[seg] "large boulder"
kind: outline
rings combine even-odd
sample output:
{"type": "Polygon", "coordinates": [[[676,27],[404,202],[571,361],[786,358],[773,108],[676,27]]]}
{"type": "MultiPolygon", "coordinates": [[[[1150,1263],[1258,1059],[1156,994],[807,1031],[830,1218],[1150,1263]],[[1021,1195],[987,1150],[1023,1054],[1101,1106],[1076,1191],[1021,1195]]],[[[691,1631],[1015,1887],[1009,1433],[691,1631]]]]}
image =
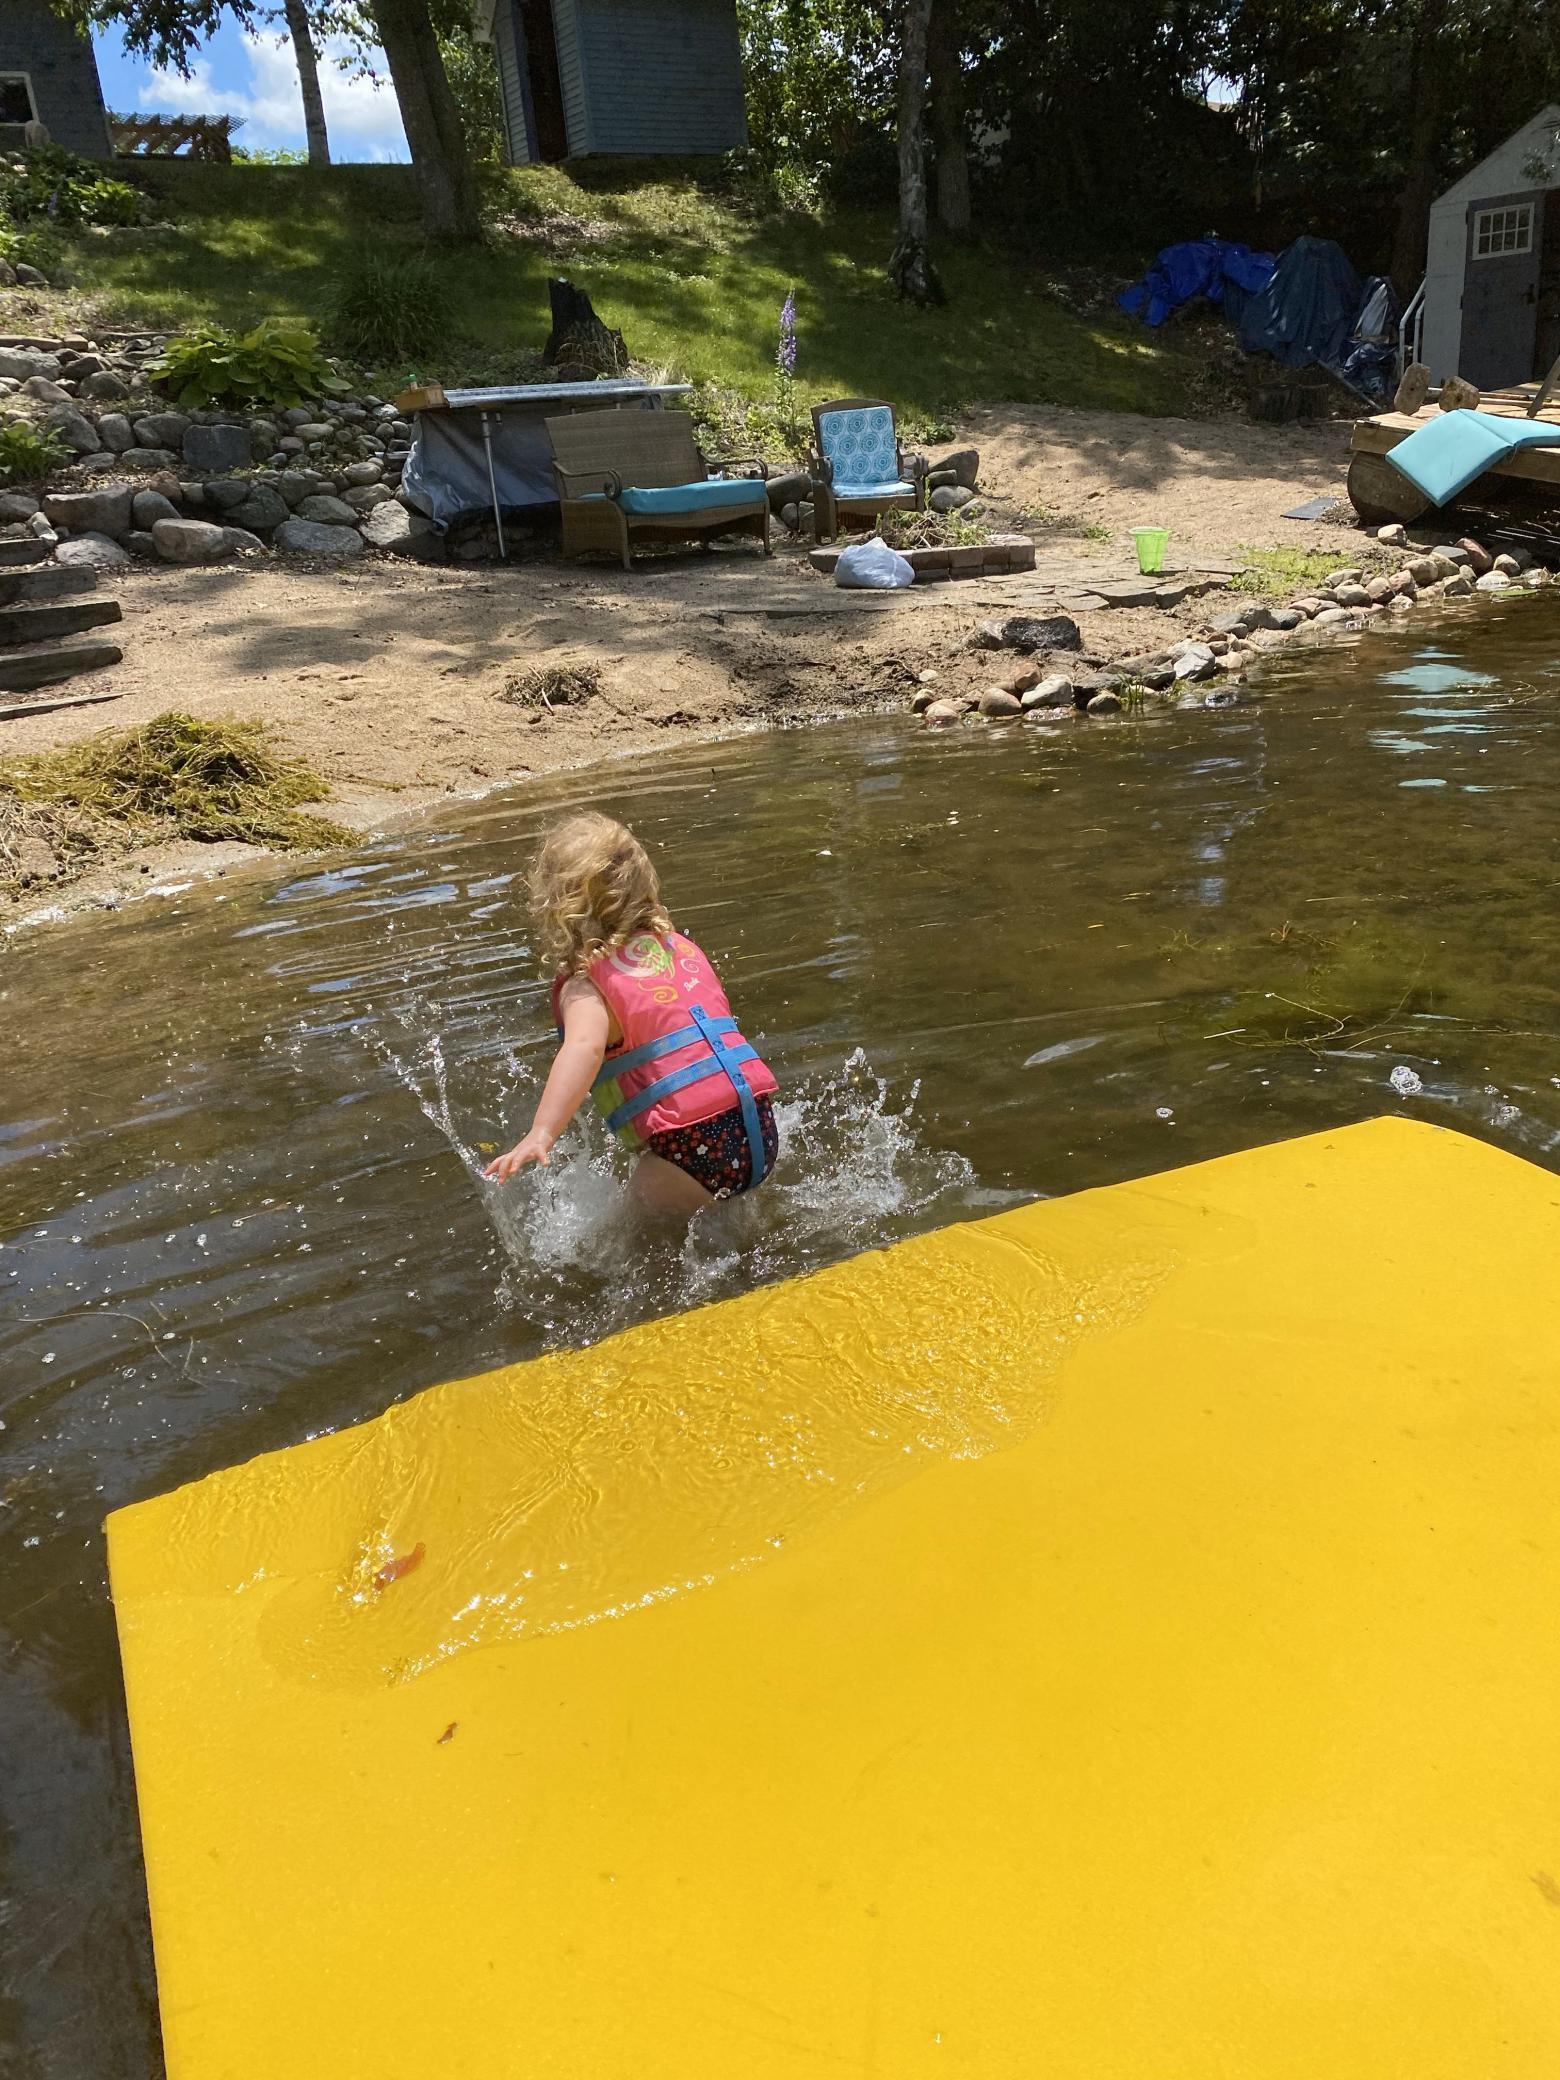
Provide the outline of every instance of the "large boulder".
{"type": "Polygon", "coordinates": [[[1081,633],[1071,616],[1061,613],[1048,616],[1020,615],[1011,616],[1001,623],[997,634],[1000,646],[1025,652],[1082,649],[1081,633]]]}
{"type": "Polygon", "coordinates": [[[253,460],[251,437],[247,427],[233,424],[191,425],[183,437],[183,456],[187,467],[212,472],[224,472],[248,467],[253,460]]]}
{"type": "Polygon", "coordinates": [[[934,466],[937,472],[951,472],[953,482],[972,490],[976,487],[979,467],[979,451],[971,446],[953,451],[938,458],[934,466]]]}
{"type": "Polygon", "coordinates": [[[158,555],[165,561],[186,565],[205,564],[222,560],[232,552],[227,529],[205,521],[176,518],[157,520],[151,531],[158,555]]]}
{"type": "Polygon", "coordinates": [[[34,376],[55,377],[60,371],[60,357],[53,353],[31,348],[13,347],[0,347],[0,376],[23,380],[34,376]]]}
{"type": "Polygon", "coordinates": [[[387,553],[425,563],[441,563],[447,560],[447,546],[444,538],[425,515],[408,509],[393,498],[364,516],[360,524],[363,537],[372,546],[387,553]]]}
{"type": "Polygon", "coordinates": [[[0,495],[0,525],[24,522],[40,511],[39,500],[30,493],[21,491],[2,491],[0,495]]]}
{"type": "Polygon", "coordinates": [[[231,528],[247,530],[253,533],[267,533],[284,523],[289,518],[289,507],[279,492],[264,485],[253,484],[246,487],[247,494],[241,503],[228,508],[224,516],[231,528]]]}
{"type": "Polygon", "coordinates": [[[134,428],[137,444],[143,447],[180,451],[191,422],[186,414],[170,411],[148,414],[136,420],[134,428]]]}
{"type": "Polygon", "coordinates": [[[132,487],[124,484],[113,484],[88,491],[46,494],[43,509],[51,524],[74,534],[100,533],[114,538],[128,532],[132,523],[132,487]]]}
{"type": "Polygon", "coordinates": [[[353,557],[363,553],[364,540],[355,527],[330,525],[295,515],[277,528],[273,540],[276,548],[293,553],[322,556],[353,557]]]}
{"type": "Polygon", "coordinates": [[[95,426],[73,404],[62,402],[51,405],[45,416],[45,423],[56,432],[64,445],[80,456],[99,452],[105,446],[95,426]]]}
{"type": "Polygon", "coordinates": [[[130,554],[116,541],[103,534],[83,534],[59,543],[54,550],[54,562],[69,567],[83,567],[98,570],[108,570],[126,567],[131,561],[130,554]]]}
{"type": "Polygon", "coordinates": [[[266,555],[266,545],[257,535],[241,526],[229,525],[223,529],[229,551],[266,555]]]}
{"type": "Polygon", "coordinates": [[[164,448],[134,446],[124,452],[119,459],[128,468],[150,471],[163,471],[177,465],[178,457],[172,450],[164,448]]]}
{"type": "Polygon", "coordinates": [[[123,413],[111,412],[100,416],[98,420],[98,433],[106,448],[117,455],[122,455],[135,445],[133,429],[129,418],[123,413]]]}
{"type": "Polygon", "coordinates": [[[341,473],[347,484],[356,487],[366,487],[377,483],[383,478],[383,464],[376,460],[364,459],[349,463],[341,473]]]}
{"type": "Polygon", "coordinates": [[[345,504],[360,516],[387,502],[394,502],[394,494],[382,482],[349,488],[343,495],[345,504]]]}
{"type": "Polygon", "coordinates": [[[249,480],[238,478],[218,478],[207,481],[205,487],[206,503],[217,512],[225,512],[244,503],[253,488],[249,480]]]}
{"type": "Polygon", "coordinates": [[[132,502],[132,514],[135,528],[148,534],[158,520],[176,520],[180,518],[176,505],[164,494],[154,489],[146,488],[135,493],[132,502]]]}
{"type": "Polygon", "coordinates": [[[27,377],[21,386],[21,393],[37,402],[50,403],[69,402],[73,394],[58,382],[40,375],[27,377]]]}
{"type": "Polygon", "coordinates": [[[121,376],[112,370],[105,368],[86,375],[80,382],[79,393],[82,397],[96,401],[120,401],[130,396],[130,386],[121,376]]]}
{"type": "Polygon", "coordinates": [[[302,500],[297,508],[298,516],[305,521],[334,526],[356,525],[357,515],[353,508],[342,499],[330,494],[316,494],[302,500]]]}

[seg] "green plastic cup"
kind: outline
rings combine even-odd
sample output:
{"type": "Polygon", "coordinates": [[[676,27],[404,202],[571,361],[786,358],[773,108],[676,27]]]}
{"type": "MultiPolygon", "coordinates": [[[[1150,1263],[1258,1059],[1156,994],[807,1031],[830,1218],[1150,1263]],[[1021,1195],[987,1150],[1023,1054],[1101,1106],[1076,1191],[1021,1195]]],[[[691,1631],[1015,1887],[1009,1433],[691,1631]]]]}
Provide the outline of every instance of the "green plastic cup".
{"type": "Polygon", "coordinates": [[[1137,554],[1139,571],[1144,574],[1154,574],[1162,572],[1170,531],[1162,528],[1136,528],[1131,531],[1137,554]]]}

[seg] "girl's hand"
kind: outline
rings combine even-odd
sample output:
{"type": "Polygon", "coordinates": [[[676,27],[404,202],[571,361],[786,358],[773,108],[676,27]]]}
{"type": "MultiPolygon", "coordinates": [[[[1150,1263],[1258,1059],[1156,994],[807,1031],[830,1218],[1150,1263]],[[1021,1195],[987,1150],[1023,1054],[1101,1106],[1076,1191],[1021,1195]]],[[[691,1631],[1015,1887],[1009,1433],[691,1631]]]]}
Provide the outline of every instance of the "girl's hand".
{"type": "Polygon", "coordinates": [[[536,1162],[545,1166],[549,1163],[552,1141],[544,1134],[533,1128],[513,1149],[495,1159],[483,1173],[488,1180],[503,1183],[519,1172],[527,1163],[536,1162]]]}

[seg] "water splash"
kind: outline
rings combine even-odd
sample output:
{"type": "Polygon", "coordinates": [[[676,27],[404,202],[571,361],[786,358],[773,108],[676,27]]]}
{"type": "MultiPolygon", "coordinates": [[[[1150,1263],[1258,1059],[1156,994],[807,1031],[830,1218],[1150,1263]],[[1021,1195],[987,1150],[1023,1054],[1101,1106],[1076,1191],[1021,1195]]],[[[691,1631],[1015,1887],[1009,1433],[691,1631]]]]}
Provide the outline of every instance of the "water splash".
{"type": "Polygon", "coordinates": [[[552,1160],[501,1186],[483,1174],[493,1154],[522,1131],[544,1082],[542,1061],[488,1045],[451,1063],[437,1002],[415,998],[364,1035],[376,1059],[409,1093],[469,1175],[505,1261],[495,1300],[550,1347],[590,1344],[647,1316],[677,1311],[809,1269],[896,1238],[934,1207],[945,1218],[1006,1203],[1009,1196],[981,1192],[965,1157],[924,1144],[916,1115],[919,1083],[899,1095],[858,1046],[833,1074],[814,1072],[780,1093],[775,1102],[781,1154],[763,1189],[702,1211],[685,1229],[646,1217],[624,1190],[632,1157],[612,1143],[594,1115],[582,1115],[553,1151],[552,1160]]]}

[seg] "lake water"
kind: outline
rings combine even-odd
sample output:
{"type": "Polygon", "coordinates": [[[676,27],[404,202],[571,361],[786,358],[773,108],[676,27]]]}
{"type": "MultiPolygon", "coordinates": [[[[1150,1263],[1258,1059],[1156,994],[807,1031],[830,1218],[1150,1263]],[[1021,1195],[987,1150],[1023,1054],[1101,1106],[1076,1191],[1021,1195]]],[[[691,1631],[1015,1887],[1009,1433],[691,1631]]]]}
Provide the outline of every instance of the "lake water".
{"type": "Polygon", "coordinates": [[[0,2070],[18,2080],[144,2080],[158,2070],[155,2000],[101,1521],[113,1507],[378,1410],[423,1386],[724,1295],[952,1220],[1406,1107],[1555,1167],[1560,1146],[1560,979],[1554,956],[1560,788],[1560,607],[1538,596],[1365,634],[1355,646],[1284,657],[1245,706],[1048,731],[1028,726],[929,736],[901,717],[684,748],[461,805],[349,857],[258,871],[29,937],[0,957],[0,1757],[0,2070]],[[587,802],[628,818],[660,858],[672,913],[715,956],[744,1025],[782,1077],[783,1156],[763,1192],[700,1220],[685,1243],[638,1230],[620,1202],[613,1154],[594,1122],[574,1131],[551,1170],[497,1192],[476,1178],[484,1151],[519,1137],[550,1054],[544,989],[528,950],[518,873],[545,817],[587,802]]]}

